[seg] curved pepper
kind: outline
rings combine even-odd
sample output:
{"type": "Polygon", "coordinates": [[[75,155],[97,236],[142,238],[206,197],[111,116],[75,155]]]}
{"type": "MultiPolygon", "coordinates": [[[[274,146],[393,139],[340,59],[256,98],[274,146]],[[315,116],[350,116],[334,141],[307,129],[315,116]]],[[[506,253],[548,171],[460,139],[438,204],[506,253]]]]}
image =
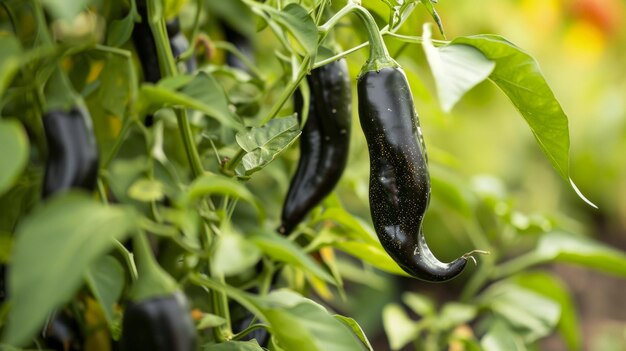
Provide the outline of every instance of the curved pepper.
{"type": "MultiPolygon", "coordinates": [[[[300,138],[300,148],[301,154],[296,172],[292,179],[284,204],[281,217],[282,221],[278,231],[283,234],[289,234],[301,220],[332,191],[339,180],[346,166],[349,148],[351,124],[351,91],[347,66],[345,60],[339,60],[319,68],[312,70],[307,79],[311,93],[308,118],[303,128],[300,138]]],[[[301,111],[303,103],[301,95],[295,94],[295,111],[301,111]]]]}
{"type": "Polygon", "coordinates": [[[358,78],[358,106],[361,126],[367,141],[370,157],[370,182],[369,193],[371,212],[376,232],[383,247],[399,266],[409,274],[420,279],[437,282],[452,279],[462,272],[468,260],[465,255],[449,263],[442,263],[433,255],[426,243],[422,229],[422,221],[429,203],[431,189],[426,155],[418,119],[409,85],[404,73],[400,67],[386,67],[378,71],[366,71],[358,78]]]}
{"type": "Polygon", "coordinates": [[[43,198],[47,197],[59,191],[75,187],[91,190],[95,188],[97,178],[99,155],[91,124],[91,119],[87,110],[76,107],[69,111],[55,110],[46,113],[43,117],[43,125],[49,149],[43,184],[43,198]]]}
{"type": "Polygon", "coordinates": [[[129,303],[125,311],[123,321],[123,332],[120,342],[121,350],[130,351],[196,351],[196,331],[190,315],[185,295],[180,292],[176,292],[172,295],[155,297],[136,302],[129,303]]]}

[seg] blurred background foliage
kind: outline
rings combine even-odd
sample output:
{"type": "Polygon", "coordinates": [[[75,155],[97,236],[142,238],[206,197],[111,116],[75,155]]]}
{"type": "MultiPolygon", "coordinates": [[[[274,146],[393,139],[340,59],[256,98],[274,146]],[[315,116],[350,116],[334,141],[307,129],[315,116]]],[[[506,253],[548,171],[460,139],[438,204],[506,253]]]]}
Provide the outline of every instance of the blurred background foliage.
{"type": "MultiPolygon", "coordinates": [[[[442,19],[447,39],[483,33],[501,34],[537,59],[547,80],[569,118],[571,149],[570,175],[584,194],[600,208],[596,210],[584,203],[559,176],[542,153],[528,127],[505,95],[488,80],[471,90],[449,114],[440,110],[435,85],[421,46],[386,38],[388,49],[407,72],[426,141],[433,180],[431,203],[424,228],[430,248],[445,262],[477,247],[469,239],[478,226],[501,251],[499,259],[513,258],[532,248],[540,234],[557,228],[589,236],[626,251],[626,163],[620,151],[626,150],[626,20],[626,2],[618,0],[562,0],[458,1],[442,0],[435,6],[442,19]]],[[[359,322],[377,350],[389,349],[392,329],[412,328],[411,322],[394,319],[398,303],[403,303],[409,319],[424,319],[445,302],[459,300],[460,292],[478,268],[471,267],[453,282],[434,285],[382,273],[368,266],[364,268],[353,258],[338,253],[337,266],[346,281],[346,295],[317,286],[314,292],[328,305],[359,322]]],[[[600,273],[560,264],[547,267],[566,283],[578,311],[567,309],[581,320],[580,336],[586,350],[622,350],[626,348],[626,309],[621,292],[626,290],[626,281],[600,273]]],[[[89,93],[86,102],[93,117],[98,140],[105,153],[120,132],[124,104],[116,97],[90,93],[102,86],[125,85],[113,79],[106,83],[104,77],[128,79],[120,59],[94,51],[75,55],[70,63],[75,90],[89,93]]],[[[202,30],[214,41],[224,40],[217,18],[254,37],[255,59],[266,83],[279,81],[287,69],[272,53],[280,47],[269,29],[256,33],[252,13],[232,13],[214,1],[205,1],[208,9],[202,30]]],[[[329,208],[340,201],[349,213],[370,224],[368,200],[369,159],[359,123],[353,94],[353,132],[349,164],[335,194],[325,201],[329,208]]],[[[248,187],[260,198],[270,223],[279,219],[282,202],[300,153],[293,146],[248,182],[248,187]]],[[[102,22],[125,16],[123,0],[91,1],[101,17],[80,17],[94,36],[103,37],[102,22]]],[[[206,135],[201,144],[206,169],[219,169],[210,141],[220,140],[220,155],[234,154],[233,135],[218,129],[219,136],[206,135]]],[[[167,156],[176,164],[187,164],[175,122],[165,111],[163,115],[167,156]]],[[[367,40],[364,31],[345,20],[335,34],[338,44],[345,50],[367,40]]],[[[181,27],[189,35],[196,9],[193,1],[170,1],[172,14],[180,10],[181,27]]],[[[421,35],[422,23],[433,21],[420,5],[399,32],[410,35],[421,35]]],[[[554,351],[568,350],[578,337],[570,335],[569,342],[555,336],[544,339],[537,349],[554,351]]],[[[390,14],[387,6],[381,0],[363,0],[363,5],[375,12],[382,25],[390,14]]],[[[126,157],[145,154],[141,138],[131,136],[120,154],[126,157]]],[[[366,57],[366,49],[347,57],[353,83],[366,57]]],[[[277,82],[256,114],[263,117],[282,90],[277,82]]],[[[139,172],[121,162],[111,169],[113,178],[122,179],[139,172]]],[[[227,73],[216,74],[231,99],[239,86],[227,73]]],[[[53,25],[60,41],[81,40],[81,34],[53,25]]],[[[525,273],[522,285],[543,285],[541,273],[525,273]]],[[[225,52],[213,48],[208,65],[222,65],[225,52]]],[[[469,329],[462,318],[453,333],[467,336],[481,328],[469,329]]],[[[246,206],[239,206],[233,218],[250,218],[252,210],[246,206]]],[[[32,23],[19,23],[23,36],[32,36],[32,23]]],[[[209,130],[201,115],[192,117],[192,122],[209,130]]],[[[293,109],[287,104],[279,116],[291,114],[293,109]]],[[[257,222],[236,222],[244,230],[257,222]]],[[[451,343],[449,351],[466,349],[451,343]]],[[[346,2],[335,0],[332,5],[338,8],[346,2]]],[[[454,316],[464,315],[457,305],[454,316]]],[[[298,285],[295,273],[290,283],[298,285]]],[[[529,300],[509,301],[514,305],[529,300]]],[[[439,32],[434,38],[444,39],[439,32]]]]}

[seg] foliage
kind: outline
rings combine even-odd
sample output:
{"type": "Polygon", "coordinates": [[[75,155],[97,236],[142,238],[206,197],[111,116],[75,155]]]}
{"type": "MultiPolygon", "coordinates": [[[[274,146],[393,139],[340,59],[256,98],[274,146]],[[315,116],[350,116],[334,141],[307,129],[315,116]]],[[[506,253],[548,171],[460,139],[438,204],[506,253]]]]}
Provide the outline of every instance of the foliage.
{"type": "MultiPolygon", "coordinates": [[[[128,238],[149,232],[160,266],[177,281],[191,303],[203,350],[262,350],[256,341],[242,341],[250,329],[235,333],[235,302],[256,316],[252,329],[267,329],[271,335],[269,350],[373,350],[366,333],[382,325],[393,351],[412,343],[416,349],[509,350],[535,349],[539,341],[556,330],[572,350],[582,349],[576,309],[565,284],[538,265],[565,261],[625,278],[626,254],[578,233],[579,227],[553,214],[525,213],[516,206],[516,199],[497,178],[485,176],[468,180],[450,165],[457,160],[429,144],[433,197],[424,232],[444,234],[432,238],[434,250],[446,258],[475,249],[489,250],[492,255],[480,257],[476,267],[445,287],[459,292],[455,301],[436,300],[429,291],[401,293],[401,301],[379,299],[385,308],[372,319],[364,317],[369,305],[354,303],[369,290],[383,297],[390,285],[409,279],[378,243],[367,212],[368,163],[363,136],[354,137],[348,169],[339,188],[286,239],[275,232],[283,198],[298,155],[295,147],[301,128],[289,101],[297,88],[306,89],[305,75],[313,68],[346,56],[353,73],[365,63],[365,30],[356,16],[348,15],[361,1],[287,0],[172,1],[150,0],[148,21],[155,26],[178,16],[195,49],[174,59],[164,29],[155,37],[164,76],[157,84],[140,83],[141,72],[130,37],[138,16],[135,0],[98,1],[0,0],[0,230],[0,261],[8,267],[9,299],[0,308],[1,348],[38,346],[38,332],[55,310],[69,310],[81,324],[87,343],[97,343],[103,332],[112,340],[119,340],[122,314],[137,276],[133,254],[123,244],[128,238]],[[42,201],[39,196],[47,149],[41,122],[42,113],[70,98],[88,106],[101,155],[97,195],[73,190],[42,201]],[[224,41],[222,22],[252,38],[257,60],[245,70],[224,65],[225,50],[246,57],[224,41]],[[182,74],[176,65],[191,55],[201,63],[196,71],[182,74]],[[60,66],[68,84],[56,86],[51,75],[60,66]],[[147,128],[142,122],[147,114],[154,114],[155,124],[147,128]]],[[[501,36],[483,34],[436,41],[426,23],[421,37],[416,32],[428,16],[445,33],[434,1],[368,0],[361,6],[379,22],[379,32],[405,69],[415,91],[425,90],[415,67],[430,67],[442,111],[449,112],[472,89],[484,81],[492,81],[517,109],[558,176],[584,200],[570,176],[568,119],[533,57],[501,36]],[[398,57],[407,46],[423,50],[425,60],[398,57]]],[[[428,136],[428,116],[421,120],[428,136]]]]}

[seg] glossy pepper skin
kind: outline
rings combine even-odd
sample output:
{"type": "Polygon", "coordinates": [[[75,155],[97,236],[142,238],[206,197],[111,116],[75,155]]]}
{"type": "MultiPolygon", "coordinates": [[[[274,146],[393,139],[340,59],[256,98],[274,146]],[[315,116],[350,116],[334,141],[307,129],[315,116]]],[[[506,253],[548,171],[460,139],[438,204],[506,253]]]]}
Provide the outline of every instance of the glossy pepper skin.
{"type": "Polygon", "coordinates": [[[367,71],[358,78],[358,105],[360,122],[367,141],[370,157],[370,179],[369,194],[371,213],[376,232],[383,247],[399,266],[412,276],[423,280],[437,282],[449,280],[461,273],[467,262],[466,255],[448,263],[442,263],[434,256],[427,246],[422,229],[422,223],[430,198],[430,183],[426,154],[418,118],[408,82],[403,71],[396,67],[387,67],[377,71],[367,71]]]}
{"type": "MultiPolygon", "coordinates": [[[[351,90],[346,60],[340,60],[313,70],[307,78],[311,94],[308,118],[303,128],[300,138],[300,159],[295,174],[292,179],[284,204],[281,217],[282,223],[278,230],[281,234],[289,234],[302,219],[330,193],[338,182],[346,166],[349,148],[351,125],[351,90]]],[[[300,113],[303,104],[301,96],[298,92],[295,96],[295,110],[300,113]]]]}
{"type": "Polygon", "coordinates": [[[196,331],[187,304],[184,294],[178,292],[171,295],[151,298],[146,300],[130,303],[126,308],[123,319],[123,330],[120,345],[122,351],[195,351],[197,346],[196,331]]]}
{"type": "Polygon", "coordinates": [[[97,180],[99,156],[96,142],[91,123],[91,119],[87,110],[76,107],[69,111],[55,110],[47,112],[43,117],[43,125],[48,147],[48,155],[43,184],[43,198],[47,197],[59,191],[77,187],[89,190],[94,190],[97,180]]]}

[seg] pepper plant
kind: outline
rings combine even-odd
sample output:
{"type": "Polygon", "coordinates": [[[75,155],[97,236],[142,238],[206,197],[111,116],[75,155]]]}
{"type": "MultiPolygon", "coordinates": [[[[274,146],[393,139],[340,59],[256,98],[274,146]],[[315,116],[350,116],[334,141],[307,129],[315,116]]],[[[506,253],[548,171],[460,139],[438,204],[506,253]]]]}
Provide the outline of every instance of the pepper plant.
{"type": "MultiPolygon", "coordinates": [[[[424,90],[415,67],[429,67],[441,110],[448,113],[474,86],[488,80],[504,93],[518,113],[502,118],[523,118],[548,162],[566,185],[590,206],[569,175],[569,121],[533,57],[500,35],[484,34],[447,39],[433,0],[227,0],[116,0],[110,1],[0,0],[0,280],[1,349],[122,350],[372,350],[376,348],[431,350],[535,350],[540,340],[557,330],[572,351],[582,348],[574,302],[558,277],[537,267],[550,261],[575,264],[626,277],[626,254],[577,234],[578,227],[549,214],[531,215],[519,211],[503,184],[493,177],[465,178],[450,167],[444,152],[434,152],[429,159],[432,201],[423,228],[438,256],[454,258],[476,249],[490,254],[470,258],[462,275],[443,286],[458,293],[452,301],[436,300],[428,283],[400,293],[401,299],[386,299],[381,313],[368,303],[357,305],[360,291],[372,290],[381,296],[389,293],[390,282],[408,282],[408,274],[394,261],[408,249],[377,237],[368,209],[369,159],[355,108],[349,158],[340,186],[284,236],[276,231],[293,170],[302,156],[297,147],[311,99],[306,77],[313,70],[346,58],[353,88],[358,77],[405,65],[405,83],[371,87],[360,99],[410,95],[406,83],[424,90]],[[79,180],[54,184],[66,179],[47,170],[76,168],[76,159],[65,155],[82,149],[81,136],[95,135],[100,160],[93,184],[79,180]],[[52,138],[45,117],[51,113],[68,113],[87,110],[85,126],[64,128],[52,138]],[[383,327],[389,343],[380,343],[375,331],[383,327]],[[365,318],[363,308],[376,312],[375,318],[365,318]],[[302,94],[300,103],[292,104],[295,94],[302,94]]],[[[387,139],[426,136],[408,143],[420,151],[428,142],[429,116],[420,116],[419,134],[388,132],[387,139]]],[[[430,185],[420,184],[424,199],[427,207],[430,185]]],[[[380,140],[367,129],[370,147],[380,140]]],[[[404,182],[393,175],[375,181],[404,182]]],[[[389,155],[381,148],[372,157],[389,155]]],[[[416,171],[407,163],[403,174],[416,171]]],[[[392,120],[394,111],[382,111],[392,120]]]]}

